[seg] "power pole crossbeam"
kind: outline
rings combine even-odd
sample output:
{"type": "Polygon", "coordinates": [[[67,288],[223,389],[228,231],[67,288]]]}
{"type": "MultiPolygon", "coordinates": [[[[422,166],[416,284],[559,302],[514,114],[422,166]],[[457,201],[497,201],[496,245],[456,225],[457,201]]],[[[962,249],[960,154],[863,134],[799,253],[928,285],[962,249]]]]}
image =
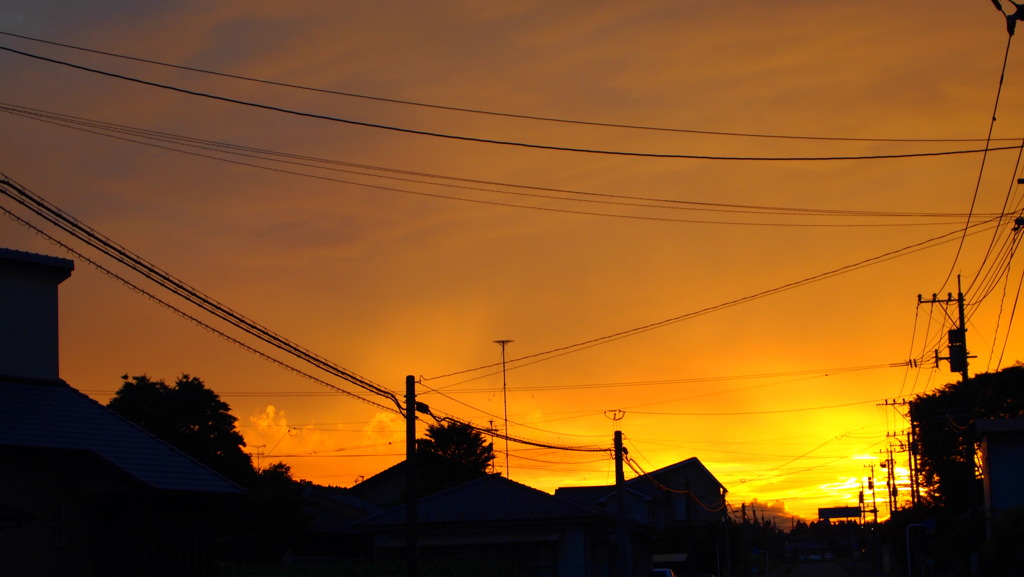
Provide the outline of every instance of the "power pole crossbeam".
{"type": "Polygon", "coordinates": [[[918,304],[948,304],[957,303],[958,311],[958,317],[955,321],[950,317],[951,321],[958,323],[956,327],[948,331],[948,356],[944,357],[939,356],[939,350],[935,351],[936,367],[941,359],[949,362],[951,372],[960,373],[963,381],[969,380],[968,359],[977,357],[968,354],[966,342],[966,333],[965,304],[961,286],[961,281],[958,274],[958,292],[955,300],[950,292],[944,300],[933,294],[931,299],[925,299],[918,295],[918,304]]]}

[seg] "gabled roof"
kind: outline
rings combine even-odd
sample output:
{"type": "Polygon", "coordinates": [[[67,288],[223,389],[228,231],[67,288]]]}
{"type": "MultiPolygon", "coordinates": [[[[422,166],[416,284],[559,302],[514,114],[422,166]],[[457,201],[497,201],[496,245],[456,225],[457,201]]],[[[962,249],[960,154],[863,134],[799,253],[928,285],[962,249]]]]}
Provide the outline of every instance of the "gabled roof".
{"type": "Polygon", "coordinates": [[[219,474],[61,381],[46,381],[0,378],[0,448],[59,449],[91,452],[150,487],[163,490],[226,493],[243,493],[242,489],[219,474]]]}
{"type": "MultiPolygon", "coordinates": [[[[463,463],[429,452],[419,452],[416,467],[417,472],[416,487],[417,494],[422,498],[427,495],[451,488],[486,474],[463,463]]],[[[355,485],[348,490],[354,495],[386,508],[404,502],[407,482],[407,462],[403,460],[355,485]]]]}
{"type": "MultiPolygon", "coordinates": [[[[726,489],[708,469],[704,465],[697,457],[692,457],[679,462],[648,473],[647,476],[652,477],[657,477],[683,469],[694,468],[705,475],[712,480],[722,489],[726,489]]],[[[644,476],[638,476],[625,482],[627,486],[639,484],[644,481],[644,476]]]]}
{"type": "Polygon", "coordinates": [[[615,485],[596,485],[594,486],[580,486],[560,487],[556,489],[555,495],[559,497],[582,503],[597,503],[606,498],[615,494],[615,485]]]}
{"type": "MultiPolygon", "coordinates": [[[[661,490],[658,486],[652,483],[652,479],[665,476],[680,470],[695,469],[713,481],[721,489],[726,489],[703,464],[697,457],[692,457],[685,460],[625,481],[626,490],[641,495],[650,495],[652,490],[661,490]]],[[[615,485],[564,487],[557,489],[556,494],[576,501],[596,503],[612,498],[615,490],[615,485]]]]}
{"type": "MultiPolygon", "coordinates": [[[[615,499],[616,493],[616,485],[603,485],[601,486],[585,486],[561,487],[557,489],[555,495],[575,502],[595,504],[609,502],[615,499]]],[[[626,495],[634,495],[643,500],[649,500],[652,498],[646,493],[638,491],[626,485],[626,495]]]]}
{"type": "Polygon", "coordinates": [[[366,516],[379,513],[383,511],[381,507],[371,502],[361,498],[353,494],[350,489],[339,487],[315,485],[304,486],[303,493],[303,498],[308,499],[316,498],[331,502],[335,502],[347,508],[365,513],[366,516]]]}
{"type": "MultiPolygon", "coordinates": [[[[487,475],[456,487],[417,500],[417,520],[422,524],[452,524],[465,523],[576,520],[588,518],[608,518],[603,512],[585,506],[512,481],[498,475],[487,475]]],[[[402,505],[366,520],[360,524],[369,527],[391,526],[404,524],[406,519],[406,507],[402,505]]]]}

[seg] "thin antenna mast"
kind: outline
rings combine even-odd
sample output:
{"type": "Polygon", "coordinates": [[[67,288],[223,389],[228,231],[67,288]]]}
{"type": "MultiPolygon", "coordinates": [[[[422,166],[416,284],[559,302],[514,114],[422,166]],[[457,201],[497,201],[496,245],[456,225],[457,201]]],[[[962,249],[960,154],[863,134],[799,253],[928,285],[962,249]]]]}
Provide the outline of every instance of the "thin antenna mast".
{"type": "Polygon", "coordinates": [[[506,356],[505,354],[506,346],[513,341],[509,339],[502,339],[493,341],[501,347],[502,361],[502,376],[503,380],[502,385],[503,394],[504,416],[505,450],[506,469],[505,470],[506,478],[510,478],[509,465],[508,424],[507,397],[506,364],[506,356]]]}

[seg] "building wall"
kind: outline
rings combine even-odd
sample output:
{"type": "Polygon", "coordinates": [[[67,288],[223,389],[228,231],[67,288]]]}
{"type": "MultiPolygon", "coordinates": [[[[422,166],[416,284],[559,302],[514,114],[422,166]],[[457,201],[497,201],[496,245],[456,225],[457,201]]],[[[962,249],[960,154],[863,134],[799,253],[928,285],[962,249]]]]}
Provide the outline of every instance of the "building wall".
{"type": "Polygon", "coordinates": [[[0,476],[0,503],[31,515],[32,519],[0,531],[0,565],[11,575],[65,576],[73,577],[97,575],[97,552],[94,546],[97,527],[96,511],[86,493],[116,490],[120,487],[112,477],[92,473],[88,461],[66,451],[0,451],[0,458],[9,472],[0,476]]]}
{"type": "Polygon", "coordinates": [[[986,506],[995,511],[1005,511],[1012,508],[1024,505],[1024,494],[1020,489],[1020,483],[1024,476],[1024,432],[991,435],[984,438],[983,446],[984,477],[986,506]]]}
{"type": "Polygon", "coordinates": [[[136,484],[107,463],[88,453],[72,451],[0,449],[0,458],[8,468],[0,478],[0,503],[32,516],[32,520],[0,528],[0,575],[50,577],[165,577],[213,575],[214,571],[212,546],[210,501],[201,495],[150,490],[136,484]]]}
{"type": "Polygon", "coordinates": [[[58,312],[57,286],[68,277],[73,266],[72,261],[0,249],[0,375],[24,378],[50,380],[59,379],[58,312]]]}
{"type": "Polygon", "coordinates": [[[717,522],[723,515],[719,509],[723,503],[718,482],[706,472],[697,467],[682,467],[677,469],[662,472],[655,475],[657,482],[671,490],[664,493],[668,501],[666,524],[676,524],[686,522],[689,516],[692,522],[717,522]],[[692,493],[692,500],[686,492],[688,488],[692,493]]]}

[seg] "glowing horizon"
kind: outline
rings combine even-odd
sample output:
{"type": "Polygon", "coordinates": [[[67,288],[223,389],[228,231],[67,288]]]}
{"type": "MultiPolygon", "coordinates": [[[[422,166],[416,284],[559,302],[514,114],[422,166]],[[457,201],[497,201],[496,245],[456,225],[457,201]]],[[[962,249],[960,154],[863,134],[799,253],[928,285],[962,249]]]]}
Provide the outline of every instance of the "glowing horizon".
{"type": "MultiPolygon", "coordinates": [[[[618,428],[635,460],[648,472],[696,456],[729,490],[729,500],[813,520],[818,507],[857,506],[859,485],[905,427],[897,402],[958,379],[945,362],[932,368],[933,351],[944,349],[950,317],[941,302],[919,305],[916,295],[953,291],[961,274],[969,306],[971,373],[994,371],[1024,357],[1009,310],[1020,287],[1009,231],[1021,206],[1019,152],[1024,92],[1020,50],[1007,48],[1005,21],[989,3],[943,0],[921,7],[871,0],[857,4],[645,2],[589,7],[530,2],[469,8],[458,2],[338,5],[230,1],[213,8],[186,1],[155,6],[14,0],[0,17],[0,31],[131,57],[126,59],[0,34],[0,46],[152,83],[145,85],[0,50],[8,81],[0,90],[1,172],[84,223],[271,330],[401,396],[405,375],[424,377],[418,394],[435,412],[502,430],[506,401],[510,436],[558,446],[607,446],[618,428]],[[509,339],[505,396],[496,339],[509,339]],[[993,151],[979,154],[991,126],[993,151]]],[[[171,381],[184,372],[198,377],[229,403],[256,461],[286,461],[297,478],[346,487],[403,459],[404,425],[395,414],[328,388],[249,353],[131,290],[9,217],[0,224],[0,246],[76,259],[76,272],[61,287],[61,375],[104,404],[127,373],[171,381]]],[[[499,441],[497,471],[540,490],[613,482],[611,455],[510,445],[508,472],[499,441]]],[[[149,289],[153,287],[0,197],[0,205],[149,289]]],[[[283,354],[204,316],[219,328],[275,357],[283,354]]],[[[300,367],[350,393],[365,394],[341,379],[300,367]]],[[[907,471],[897,469],[902,500],[907,471]]]]}

